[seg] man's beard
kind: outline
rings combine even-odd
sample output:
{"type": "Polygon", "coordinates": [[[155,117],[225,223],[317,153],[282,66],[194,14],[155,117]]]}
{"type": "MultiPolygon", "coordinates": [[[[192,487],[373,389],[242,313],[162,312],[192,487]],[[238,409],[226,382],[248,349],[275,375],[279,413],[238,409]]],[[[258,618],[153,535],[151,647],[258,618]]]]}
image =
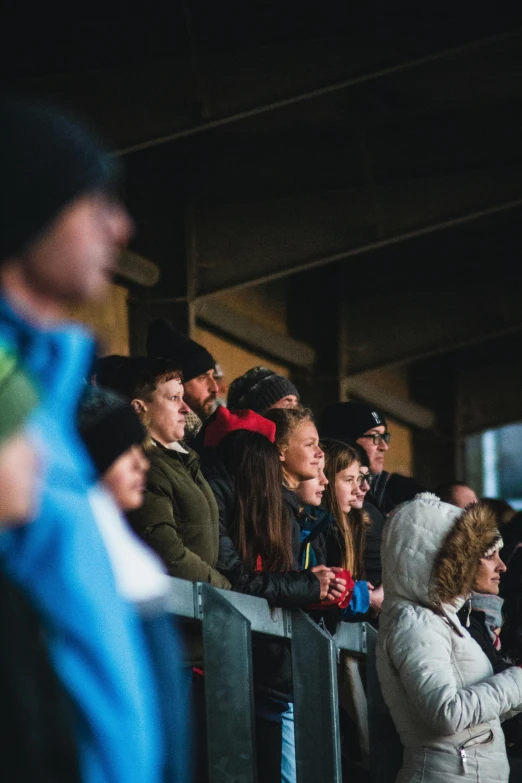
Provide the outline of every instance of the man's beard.
{"type": "Polygon", "coordinates": [[[214,409],[214,405],[217,395],[213,394],[207,398],[201,406],[199,411],[195,411],[199,417],[204,420],[210,416],[214,409]]]}

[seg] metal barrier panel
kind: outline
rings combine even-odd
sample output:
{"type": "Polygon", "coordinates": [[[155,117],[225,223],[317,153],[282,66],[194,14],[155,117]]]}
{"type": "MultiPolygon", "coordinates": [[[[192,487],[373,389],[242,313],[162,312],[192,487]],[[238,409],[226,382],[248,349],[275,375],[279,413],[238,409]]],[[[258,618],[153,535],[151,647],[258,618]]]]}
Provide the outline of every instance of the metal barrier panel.
{"type": "Polygon", "coordinates": [[[389,714],[385,709],[375,670],[375,629],[364,623],[341,623],[333,638],[302,612],[270,608],[265,600],[212,587],[204,583],[194,583],[172,578],[172,588],[168,604],[169,611],[183,619],[202,622],[205,659],[205,685],[210,783],[256,783],[255,729],[251,643],[251,631],[291,640],[295,716],[297,775],[298,783],[341,783],[341,768],[337,678],[337,648],[356,656],[367,656],[369,729],[371,744],[379,749],[378,759],[370,753],[370,760],[377,763],[371,771],[373,783],[393,783],[396,773],[394,731],[389,714]],[[386,743],[394,753],[381,753],[386,743]]]}
{"type": "Polygon", "coordinates": [[[256,783],[256,767],[253,687],[250,622],[216,590],[207,584],[198,584],[197,588],[200,604],[203,633],[207,735],[210,783],[256,783]]]}
{"type": "Polygon", "coordinates": [[[326,633],[301,611],[292,614],[292,656],[297,774],[297,783],[342,783],[337,684],[337,649],[331,636],[326,633]]]}
{"type": "Polygon", "coordinates": [[[377,673],[376,664],[376,653],[377,631],[371,625],[367,625],[367,655],[366,662],[369,736],[370,748],[375,750],[370,752],[370,774],[372,783],[394,783],[402,764],[403,749],[392,719],[383,698],[377,673]]]}

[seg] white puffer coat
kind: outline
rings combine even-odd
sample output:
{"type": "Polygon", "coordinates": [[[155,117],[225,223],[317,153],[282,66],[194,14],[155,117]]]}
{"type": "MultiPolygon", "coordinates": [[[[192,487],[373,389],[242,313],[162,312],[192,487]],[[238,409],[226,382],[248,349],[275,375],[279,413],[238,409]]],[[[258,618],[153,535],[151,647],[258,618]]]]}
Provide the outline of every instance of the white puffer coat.
{"type": "Polygon", "coordinates": [[[490,663],[480,648],[461,625],[456,613],[470,590],[480,559],[498,534],[491,514],[479,505],[465,511],[441,502],[433,495],[425,493],[394,510],[387,521],[382,544],[383,579],[385,598],[381,614],[377,645],[377,667],[383,695],[405,748],[403,766],[396,783],[508,783],[509,769],[500,721],[522,709],[522,668],[514,667],[494,676],[490,663]]]}

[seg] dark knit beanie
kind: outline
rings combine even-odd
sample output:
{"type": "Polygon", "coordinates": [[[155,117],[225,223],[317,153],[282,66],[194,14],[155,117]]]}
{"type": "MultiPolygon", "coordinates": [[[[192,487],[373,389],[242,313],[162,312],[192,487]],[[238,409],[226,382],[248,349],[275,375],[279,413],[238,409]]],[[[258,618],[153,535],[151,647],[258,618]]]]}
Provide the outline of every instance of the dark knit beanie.
{"type": "Polygon", "coordinates": [[[129,357],[121,355],[108,355],[110,356],[101,357],[97,359],[94,365],[94,372],[97,386],[107,388],[114,388],[113,383],[119,372],[123,366],[128,360],[129,357]]]}
{"type": "Polygon", "coordinates": [[[82,401],[79,412],[78,421],[79,429],[91,457],[100,475],[103,475],[118,458],[134,445],[142,444],[146,437],[146,432],[134,408],[122,397],[111,390],[89,387],[82,401]]]}
{"type": "Polygon", "coordinates": [[[118,167],[116,159],[111,159],[90,131],[77,120],[57,108],[11,96],[2,96],[0,102],[0,261],[19,253],[46,231],[63,208],[80,196],[91,192],[113,190],[116,184],[118,167]]]}
{"type": "Polygon", "coordinates": [[[0,445],[21,429],[30,413],[38,403],[38,392],[33,382],[20,366],[16,354],[5,346],[0,346],[0,445]]]}
{"type": "Polygon", "coordinates": [[[357,454],[359,463],[364,467],[370,469],[370,462],[369,457],[365,449],[359,444],[354,440],[345,439],[343,442],[350,446],[357,454]]]}
{"type": "Polygon", "coordinates": [[[343,441],[357,440],[368,431],[383,424],[386,428],[386,421],[383,415],[374,407],[364,403],[349,401],[336,403],[327,406],[320,419],[319,429],[320,437],[331,438],[343,441]]]}
{"type": "Polygon", "coordinates": [[[215,361],[211,354],[201,345],[176,329],[166,319],[158,319],[151,322],[148,329],[146,348],[149,357],[159,357],[173,359],[177,367],[182,371],[183,381],[187,382],[202,375],[215,368],[215,361]]]}
{"type": "Polygon", "coordinates": [[[235,379],[230,385],[227,400],[228,408],[232,410],[250,409],[258,413],[262,413],[268,410],[274,404],[288,395],[295,395],[299,400],[299,392],[289,379],[265,367],[258,366],[251,369],[241,376],[235,379]]]}

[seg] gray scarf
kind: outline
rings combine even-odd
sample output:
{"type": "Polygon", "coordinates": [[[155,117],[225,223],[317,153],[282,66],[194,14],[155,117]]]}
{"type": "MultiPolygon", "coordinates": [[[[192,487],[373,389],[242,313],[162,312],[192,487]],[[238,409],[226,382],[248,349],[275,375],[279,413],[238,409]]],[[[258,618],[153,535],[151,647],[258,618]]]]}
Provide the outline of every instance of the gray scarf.
{"type": "Polygon", "coordinates": [[[484,594],[472,592],[471,597],[471,611],[479,611],[485,614],[486,627],[493,643],[498,644],[497,636],[494,631],[502,626],[502,608],[504,601],[500,596],[496,595],[484,594]]]}

